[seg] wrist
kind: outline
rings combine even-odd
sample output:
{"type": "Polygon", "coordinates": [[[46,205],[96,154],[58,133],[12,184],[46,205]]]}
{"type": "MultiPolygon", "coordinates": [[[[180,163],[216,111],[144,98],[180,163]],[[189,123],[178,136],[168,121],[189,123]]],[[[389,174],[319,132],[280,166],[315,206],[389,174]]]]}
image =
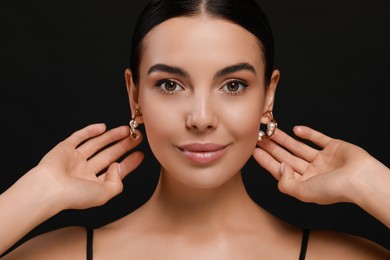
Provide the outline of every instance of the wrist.
{"type": "Polygon", "coordinates": [[[0,196],[0,212],[5,213],[0,215],[0,238],[1,244],[0,249],[1,253],[34,228],[51,217],[58,213],[58,209],[56,208],[55,201],[51,198],[47,187],[45,187],[45,182],[42,182],[40,174],[38,174],[37,169],[32,169],[22,177],[3,193],[0,196]]]}
{"type": "Polygon", "coordinates": [[[352,183],[351,187],[352,187],[353,192],[349,193],[348,197],[349,201],[356,204],[364,209],[370,205],[372,200],[380,196],[383,189],[387,189],[390,179],[390,170],[384,165],[380,162],[374,158],[369,158],[371,159],[366,161],[356,174],[353,174],[352,183]]]}
{"type": "Polygon", "coordinates": [[[36,210],[41,212],[43,216],[48,218],[55,215],[62,210],[60,200],[61,196],[58,188],[58,184],[49,176],[51,175],[46,173],[45,169],[38,166],[36,166],[24,175],[16,184],[19,186],[17,190],[22,194],[25,194],[26,200],[31,206],[36,208],[36,210]]]}

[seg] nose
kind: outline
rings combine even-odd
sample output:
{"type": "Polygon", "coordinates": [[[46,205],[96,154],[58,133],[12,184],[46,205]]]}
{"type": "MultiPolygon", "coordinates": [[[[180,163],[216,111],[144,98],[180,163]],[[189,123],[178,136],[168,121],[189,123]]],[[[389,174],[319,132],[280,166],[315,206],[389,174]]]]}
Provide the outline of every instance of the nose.
{"type": "Polygon", "coordinates": [[[187,116],[186,121],[186,125],[188,129],[196,130],[202,132],[208,130],[215,129],[218,124],[218,119],[214,110],[215,106],[210,98],[204,95],[198,95],[198,97],[193,100],[190,104],[190,110],[187,116]]]}

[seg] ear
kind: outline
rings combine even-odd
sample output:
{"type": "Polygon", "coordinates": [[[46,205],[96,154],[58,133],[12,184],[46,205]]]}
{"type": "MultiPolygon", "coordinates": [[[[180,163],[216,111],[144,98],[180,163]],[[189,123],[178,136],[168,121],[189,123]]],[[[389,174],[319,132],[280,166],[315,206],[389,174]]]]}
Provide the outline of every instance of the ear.
{"type": "MultiPolygon", "coordinates": [[[[272,74],[269,86],[267,88],[265,95],[265,103],[263,113],[264,115],[267,111],[271,111],[273,110],[274,102],[275,95],[277,86],[280,78],[280,71],[278,70],[274,70],[272,74]]],[[[261,123],[266,124],[269,122],[269,118],[267,117],[262,117],[261,122],[261,123]]]]}
{"type": "MultiPolygon", "coordinates": [[[[125,72],[125,76],[126,86],[129,98],[129,102],[132,116],[133,119],[134,117],[137,109],[141,110],[141,108],[138,102],[139,96],[139,87],[134,84],[132,77],[132,73],[130,69],[126,69],[125,72]]],[[[137,122],[139,123],[143,123],[143,119],[141,115],[137,117],[137,122]]]]}

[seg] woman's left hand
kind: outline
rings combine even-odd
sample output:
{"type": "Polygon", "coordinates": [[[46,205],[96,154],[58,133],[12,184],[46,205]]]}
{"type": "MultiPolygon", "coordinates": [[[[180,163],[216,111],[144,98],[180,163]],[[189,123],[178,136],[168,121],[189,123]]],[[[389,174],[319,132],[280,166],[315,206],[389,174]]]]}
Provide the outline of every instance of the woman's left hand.
{"type": "Polygon", "coordinates": [[[357,146],[347,142],[329,137],[308,127],[300,126],[294,127],[294,133],[299,137],[307,140],[313,143],[320,148],[316,149],[297,140],[288,135],[278,128],[272,138],[258,143],[261,148],[256,148],[253,155],[259,164],[273,175],[279,181],[278,186],[282,192],[295,197],[304,202],[311,202],[321,204],[328,204],[340,202],[351,202],[355,192],[353,183],[351,182],[358,179],[364,175],[368,175],[377,168],[373,167],[377,161],[364,150],[357,146]]]}

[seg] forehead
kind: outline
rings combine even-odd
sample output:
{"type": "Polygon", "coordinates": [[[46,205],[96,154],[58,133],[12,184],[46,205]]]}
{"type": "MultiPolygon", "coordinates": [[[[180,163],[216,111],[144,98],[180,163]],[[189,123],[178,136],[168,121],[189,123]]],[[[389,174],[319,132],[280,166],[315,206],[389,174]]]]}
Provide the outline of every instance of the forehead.
{"type": "Polygon", "coordinates": [[[218,69],[227,65],[235,64],[241,62],[247,62],[253,65],[258,71],[263,70],[264,66],[260,45],[256,37],[244,28],[231,22],[221,19],[202,15],[193,17],[183,17],[173,18],[166,21],[157,26],[145,37],[143,45],[143,51],[141,59],[141,71],[145,71],[149,65],[159,63],[167,63],[178,66],[189,67],[189,61],[192,65],[206,66],[210,69],[214,66],[218,69]]]}

